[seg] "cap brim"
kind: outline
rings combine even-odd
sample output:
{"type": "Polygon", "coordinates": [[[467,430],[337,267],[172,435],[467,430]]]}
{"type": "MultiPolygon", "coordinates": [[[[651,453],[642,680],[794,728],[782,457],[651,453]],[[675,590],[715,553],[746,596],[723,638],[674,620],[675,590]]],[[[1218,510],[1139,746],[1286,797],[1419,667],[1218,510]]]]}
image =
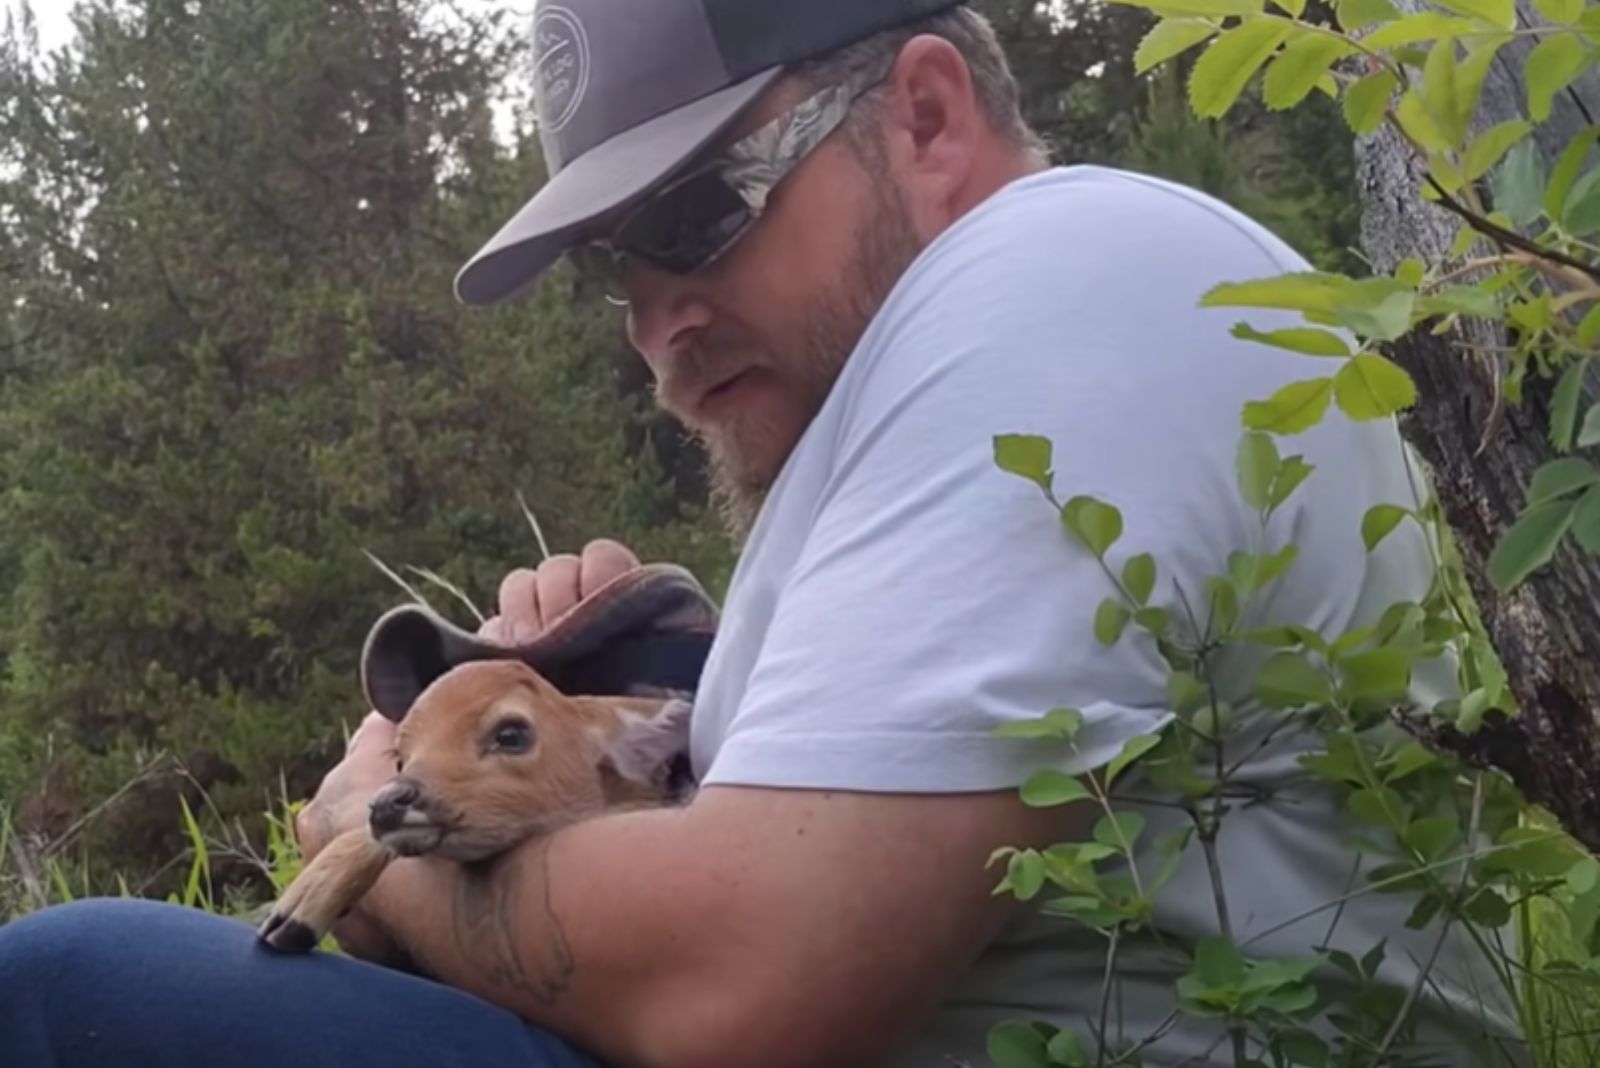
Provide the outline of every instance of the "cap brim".
{"type": "Polygon", "coordinates": [[[458,298],[468,304],[490,304],[509,296],[542,274],[598,220],[639,197],[693,158],[782,74],[782,68],[774,68],[664,114],[605,141],[577,158],[557,174],[461,269],[454,284],[458,298]]]}

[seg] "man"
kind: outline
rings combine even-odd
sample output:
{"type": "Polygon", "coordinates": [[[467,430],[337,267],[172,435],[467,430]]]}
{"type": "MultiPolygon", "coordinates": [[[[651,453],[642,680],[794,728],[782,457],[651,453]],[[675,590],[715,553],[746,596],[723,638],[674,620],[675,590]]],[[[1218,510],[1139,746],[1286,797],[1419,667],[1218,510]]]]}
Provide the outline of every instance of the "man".
{"type": "MultiPolygon", "coordinates": [[[[1254,544],[1256,520],[1234,489],[1239,406],[1305,374],[1303,362],[1229,337],[1233,316],[1196,307],[1212,284],[1304,268],[1304,261],[1262,229],[1212,200],[1164,183],[1094,168],[1052,169],[1017,113],[1016,90],[990,30],[973,11],[942,0],[564,0],[537,8],[539,118],[553,179],[461,272],[458,293],[472,304],[508,298],[567,254],[626,306],[631,339],[657,378],[661,403],[704,440],[725,513],[745,544],[695,706],[691,755],[700,793],[684,808],[597,817],[515,850],[485,882],[431,860],[397,862],[338,934],[355,954],[376,957],[397,942],[439,983],[335,957],[271,958],[235,926],[152,905],[66,907],[0,932],[0,1053],[6,1065],[207,1063],[602,1064],[619,1068],[917,1068],[986,1063],[986,1034],[1002,1019],[1042,1020],[1131,1042],[1155,1035],[1143,1064],[1233,1063],[1216,1027],[1171,1019],[1178,963],[1142,942],[1120,951],[1115,998],[1104,1000],[1105,939],[995,893],[991,851],[1087,838],[1093,807],[1027,808],[1016,787],[1044,765],[1077,774],[1103,767],[1130,738],[1168,725],[1166,673],[1148,640],[1095,641],[1094,607],[1112,591],[1098,562],[1070,541],[1036,488],[995,468],[994,435],[1037,434],[1053,440],[1057,495],[1097,495],[1122,509],[1125,553],[1154,553],[1166,602],[1254,544]],[[1083,711],[1075,749],[995,738],[994,728],[1066,705],[1083,711]]],[[[1266,749],[1243,773],[1267,798],[1230,816],[1220,844],[1235,932],[1263,956],[1304,954],[1326,937],[1361,952],[1389,937],[1390,979],[1408,986],[1438,934],[1403,929],[1409,900],[1357,895],[1332,914],[1352,875],[1331,799],[1298,776],[1291,744],[1266,749]]],[[[1317,470],[1271,533],[1301,548],[1271,605],[1282,619],[1343,629],[1427,588],[1427,552],[1408,529],[1365,554],[1357,524],[1368,505],[1413,500],[1394,426],[1333,418],[1295,443],[1317,470]]],[[[492,635],[518,641],[635,561],[624,547],[603,543],[506,580],[492,635]]],[[[308,852],[366,819],[366,801],[391,772],[388,722],[367,720],[299,825],[308,852]]],[[[1197,854],[1158,901],[1157,925],[1178,940],[1216,933],[1218,908],[1197,854]]],[[[1471,1034],[1430,990],[1417,1009],[1432,1052],[1465,1064],[1471,1034]]],[[[1434,971],[1446,994],[1471,981],[1453,938],[1434,971]]],[[[1223,688],[1248,703],[1250,674],[1232,668],[1223,688]]]]}

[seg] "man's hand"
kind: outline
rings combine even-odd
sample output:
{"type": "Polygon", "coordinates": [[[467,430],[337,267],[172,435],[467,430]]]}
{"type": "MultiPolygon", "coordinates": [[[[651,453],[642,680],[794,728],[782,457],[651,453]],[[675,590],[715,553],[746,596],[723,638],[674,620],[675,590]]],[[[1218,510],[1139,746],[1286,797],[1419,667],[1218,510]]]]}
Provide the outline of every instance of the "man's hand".
{"type": "Polygon", "coordinates": [[[638,556],[618,542],[603,539],[589,543],[580,555],[553,556],[536,569],[515,570],[503,580],[499,592],[499,613],[485,622],[478,633],[489,640],[503,644],[521,644],[535,639],[557,619],[608,582],[641,565],[638,556]]]}
{"type": "MultiPolygon", "coordinates": [[[[395,774],[394,745],[397,726],[378,713],[371,712],[351,737],[345,757],[324,779],[312,801],[302,808],[296,817],[296,835],[305,862],[309,862],[338,835],[362,827],[368,819],[370,798],[395,774]]],[[[394,960],[397,955],[393,940],[376,920],[357,906],[334,926],[333,935],[350,955],[372,961],[394,960]]]]}

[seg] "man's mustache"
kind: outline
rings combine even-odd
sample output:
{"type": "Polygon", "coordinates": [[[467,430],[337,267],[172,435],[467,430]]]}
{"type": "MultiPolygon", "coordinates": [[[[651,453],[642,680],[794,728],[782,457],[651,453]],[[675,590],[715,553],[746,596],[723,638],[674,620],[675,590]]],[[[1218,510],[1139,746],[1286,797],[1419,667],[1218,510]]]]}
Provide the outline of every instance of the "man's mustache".
{"type": "Polygon", "coordinates": [[[760,361],[751,359],[749,346],[696,342],[676,353],[656,369],[654,390],[658,404],[669,411],[677,413],[687,412],[696,400],[711,388],[725,381],[736,373],[760,361]]]}

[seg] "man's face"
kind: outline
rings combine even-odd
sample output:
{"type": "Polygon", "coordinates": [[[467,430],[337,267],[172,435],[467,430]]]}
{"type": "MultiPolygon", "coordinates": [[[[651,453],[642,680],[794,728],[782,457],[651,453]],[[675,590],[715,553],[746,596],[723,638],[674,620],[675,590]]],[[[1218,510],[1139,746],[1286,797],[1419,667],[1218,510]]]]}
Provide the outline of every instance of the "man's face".
{"type": "MultiPolygon", "coordinates": [[[[745,534],[769,488],[827,396],[844,363],[894,283],[920,249],[897,183],[853,151],[841,130],[800,163],[772,193],[765,215],[720,259],[695,275],[675,275],[641,263],[629,267],[629,336],[655,374],[658,402],[695,434],[708,451],[718,503],[734,532],[745,534]]],[[[792,106],[804,93],[783,84],[728,135],[731,141],[792,106]]]]}

